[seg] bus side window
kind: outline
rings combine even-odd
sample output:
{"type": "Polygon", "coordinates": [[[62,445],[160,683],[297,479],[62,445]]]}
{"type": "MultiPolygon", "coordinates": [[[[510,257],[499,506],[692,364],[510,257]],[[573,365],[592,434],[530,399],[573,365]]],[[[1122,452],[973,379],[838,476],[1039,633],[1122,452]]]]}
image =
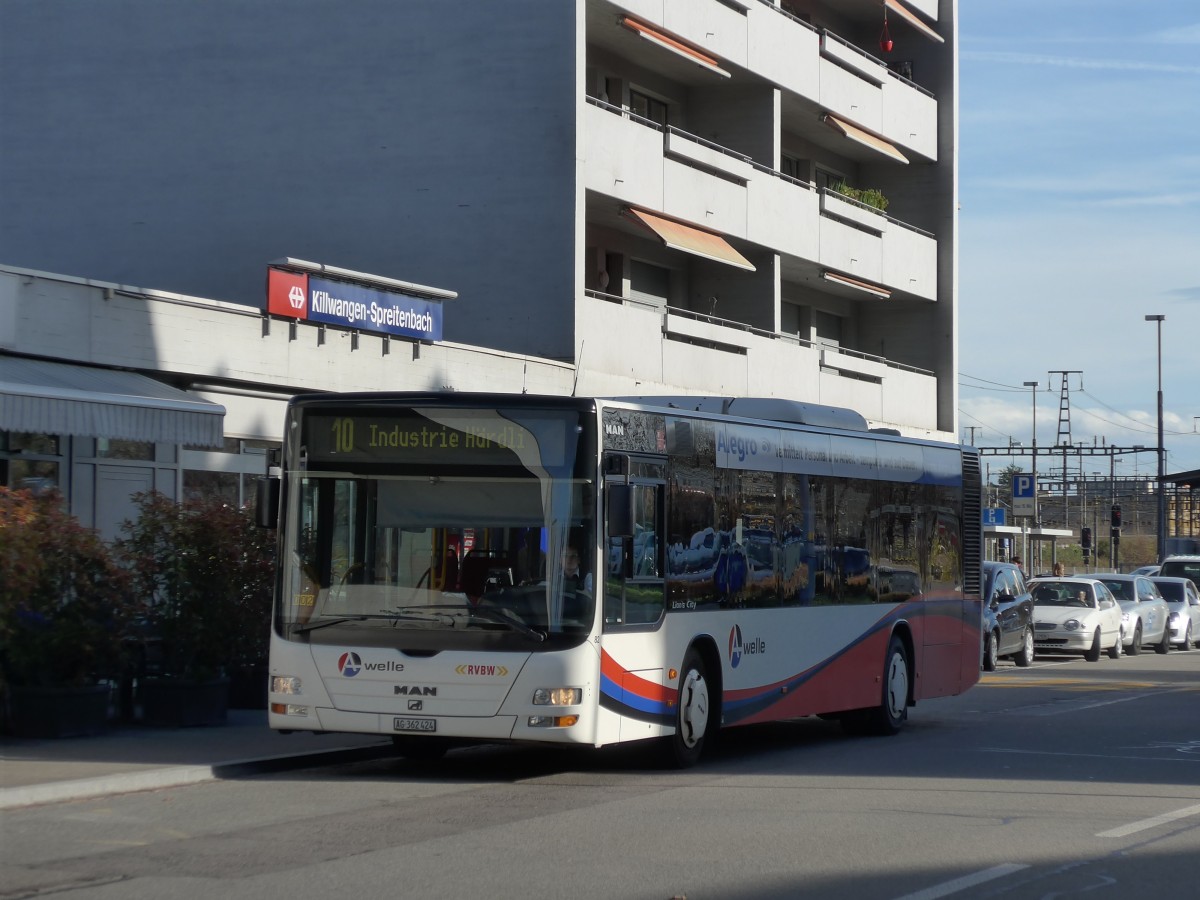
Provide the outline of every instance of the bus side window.
{"type": "Polygon", "coordinates": [[[634,485],[634,503],[633,572],[634,578],[660,578],[662,574],[661,569],[661,544],[659,537],[661,522],[660,506],[661,500],[661,487],[657,485],[634,485]]]}
{"type": "Polygon", "coordinates": [[[657,622],[665,607],[663,576],[663,543],[661,532],[664,523],[663,508],[663,484],[634,483],[630,487],[633,523],[632,535],[606,535],[607,565],[605,620],[608,625],[635,625],[657,622]]]}

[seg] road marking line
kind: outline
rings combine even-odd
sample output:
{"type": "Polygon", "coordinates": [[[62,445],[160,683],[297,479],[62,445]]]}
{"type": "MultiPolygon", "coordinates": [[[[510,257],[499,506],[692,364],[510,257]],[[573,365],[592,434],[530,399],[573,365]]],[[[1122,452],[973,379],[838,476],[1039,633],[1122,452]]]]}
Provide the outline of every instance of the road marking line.
{"type": "Polygon", "coordinates": [[[1152,828],[1191,816],[1200,815],[1200,805],[1195,805],[1183,809],[1142,820],[1097,834],[1097,838],[1124,837],[1134,833],[1152,828]]]}
{"type": "Polygon", "coordinates": [[[1030,867],[1027,864],[1009,864],[1000,865],[975,873],[896,898],[896,900],[932,900],[950,895],[986,882],[1009,875],[1030,867]]]}
{"type": "Polygon", "coordinates": [[[1030,750],[1018,748],[992,748],[985,747],[978,748],[978,752],[1067,757],[1073,757],[1108,759],[1125,759],[1142,761],[1195,763],[1200,761],[1195,759],[1189,759],[1182,756],[1167,756],[1163,757],[1109,754],[1083,753],[1072,753],[1030,750]]]}

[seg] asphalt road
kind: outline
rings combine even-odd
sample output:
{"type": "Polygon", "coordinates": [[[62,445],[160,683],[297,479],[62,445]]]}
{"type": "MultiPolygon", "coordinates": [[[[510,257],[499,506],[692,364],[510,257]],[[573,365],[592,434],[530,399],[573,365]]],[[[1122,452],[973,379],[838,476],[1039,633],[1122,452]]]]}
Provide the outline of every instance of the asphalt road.
{"type": "Polygon", "coordinates": [[[1164,898],[1200,896],[1200,651],[1087,662],[1041,658],[1028,670],[1006,663],[962,697],[923,703],[912,711],[905,732],[894,738],[849,738],[834,724],[812,719],[733,731],[699,768],[683,772],[656,770],[632,747],[581,753],[492,745],[453,752],[436,765],[386,759],[4,812],[0,897],[175,898],[435,897],[510,898],[863,898],[1164,898]]]}

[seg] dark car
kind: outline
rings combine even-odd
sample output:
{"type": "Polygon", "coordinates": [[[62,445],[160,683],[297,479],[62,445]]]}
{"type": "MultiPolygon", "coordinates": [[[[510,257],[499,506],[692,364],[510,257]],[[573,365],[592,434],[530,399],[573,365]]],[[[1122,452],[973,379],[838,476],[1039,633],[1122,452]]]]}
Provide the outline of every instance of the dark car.
{"type": "Polygon", "coordinates": [[[1024,576],[1017,564],[990,561],[983,564],[984,583],[982,668],[986,671],[995,671],[999,658],[1011,656],[1018,666],[1025,667],[1032,663],[1034,656],[1034,635],[1033,602],[1024,576]]]}

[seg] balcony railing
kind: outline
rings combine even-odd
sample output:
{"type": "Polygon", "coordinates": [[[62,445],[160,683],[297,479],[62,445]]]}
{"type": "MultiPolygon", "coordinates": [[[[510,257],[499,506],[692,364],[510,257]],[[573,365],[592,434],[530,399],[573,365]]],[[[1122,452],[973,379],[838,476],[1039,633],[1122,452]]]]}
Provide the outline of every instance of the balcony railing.
{"type": "MultiPolygon", "coordinates": [[[[690,320],[734,331],[811,349],[824,348],[832,350],[842,355],[874,363],[898,370],[925,376],[933,376],[932,371],[850,348],[802,339],[798,335],[767,330],[743,323],[668,305],[660,306],[633,298],[587,289],[584,296],[616,304],[653,310],[662,314],[690,320]]],[[[745,353],[745,349],[729,344],[729,351],[745,353]]],[[[713,341],[710,346],[721,350],[725,342],[713,341]]]]}
{"type": "Polygon", "coordinates": [[[862,55],[872,62],[885,68],[889,76],[927,96],[936,99],[934,94],[922,86],[903,76],[889,67],[887,63],[875,57],[825,29],[818,28],[776,5],[770,0],[759,0],[763,5],[814,33],[836,41],[850,49],[862,55]]]}
{"type": "MultiPolygon", "coordinates": [[[[755,170],[794,185],[811,191],[817,189],[811,182],[793,177],[756,161],[748,155],[700,137],[673,126],[664,126],[629,111],[619,106],[589,95],[586,99],[588,103],[664,134],[664,142],[667,135],[675,135],[696,143],[711,151],[750,166],[755,170]]],[[[834,192],[838,198],[881,215],[890,223],[930,238],[937,237],[929,232],[891,216],[875,208],[834,192]]],[[[683,159],[678,161],[698,168],[693,161],[683,159]]],[[[705,171],[709,171],[709,167],[703,167],[705,171]]]]}

